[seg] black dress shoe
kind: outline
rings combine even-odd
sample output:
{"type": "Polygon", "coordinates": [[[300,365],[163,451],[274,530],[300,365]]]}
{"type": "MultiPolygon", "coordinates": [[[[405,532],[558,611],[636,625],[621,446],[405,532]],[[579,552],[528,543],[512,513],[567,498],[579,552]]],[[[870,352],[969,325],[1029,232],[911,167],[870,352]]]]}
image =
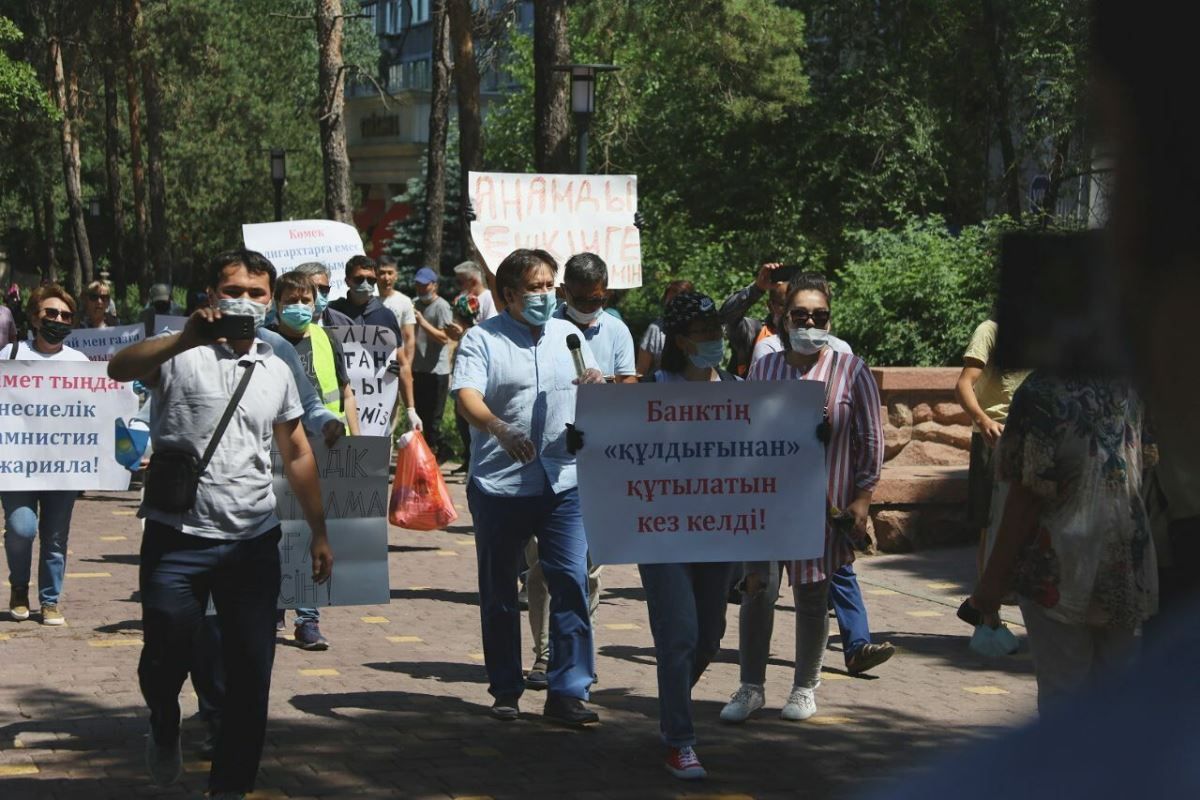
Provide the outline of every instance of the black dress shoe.
{"type": "Polygon", "coordinates": [[[502,721],[516,721],[519,717],[519,698],[516,696],[500,697],[496,698],[490,710],[491,715],[496,719],[502,721]]]}
{"type": "Polygon", "coordinates": [[[543,714],[546,718],[572,726],[584,726],[599,722],[599,717],[596,712],[588,708],[582,700],[552,693],[547,696],[543,714]]]}
{"type": "Polygon", "coordinates": [[[525,683],[527,689],[539,691],[547,690],[549,685],[548,677],[547,673],[548,665],[540,661],[534,664],[534,665],[526,676],[525,683]]]}

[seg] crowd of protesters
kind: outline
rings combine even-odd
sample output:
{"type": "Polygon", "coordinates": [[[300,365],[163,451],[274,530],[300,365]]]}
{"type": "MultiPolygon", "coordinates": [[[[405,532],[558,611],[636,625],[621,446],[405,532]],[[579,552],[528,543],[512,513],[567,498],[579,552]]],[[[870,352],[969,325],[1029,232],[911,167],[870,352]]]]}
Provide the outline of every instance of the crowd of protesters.
{"type": "MultiPolygon", "coordinates": [[[[475,529],[483,648],[494,719],[517,721],[524,691],[545,689],[544,716],[577,727],[599,721],[588,692],[597,680],[593,637],[602,571],[590,561],[581,513],[574,451],[563,432],[574,417],[576,386],[582,383],[811,380],[825,385],[825,462],[830,510],[823,556],[800,562],[641,564],[656,655],[661,733],[669,772],[682,779],[704,778],[692,720],[691,690],[720,648],[730,596],[740,597],[739,683],[719,719],[741,724],[766,704],[765,680],[777,599],[787,574],[795,603],[795,675],[778,716],[796,722],[814,716],[832,609],[838,621],[848,673],[874,670],[896,654],[890,643],[873,643],[853,558],[866,544],[869,505],[884,461],[879,391],[868,365],[834,334],[833,290],[824,276],[763,264],[752,283],[719,303],[685,280],[668,283],[658,317],[636,341],[621,317],[609,311],[608,268],[594,253],[577,254],[561,266],[544,250],[516,250],[490,275],[470,261],[455,267],[452,283],[428,266],[413,275],[414,300],[398,290],[396,264],[356,255],[345,266],[348,296],[329,301],[330,270],[315,262],[280,275],[261,254],[238,249],[213,260],[206,289],[179,308],[168,286],[155,285],[139,318],[152,335],[155,316],[189,314],[182,332],[154,334],[113,356],[109,376],[147,388],[152,448],[141,513],[145,527],[139,580],[146,638],[138,675],[150,713],[146,768],[160,786],[177,781],[182,767],[178,694],[190,674],[210,729],[211,796],[236,798],[252,790],[264,739],[275,632],[285,621],[277,610],[279,523],[268,469],[274,442],[311,528],[314,580],[326,580],[334,569],[307,432],[331,442],[358,431],[356,402],[338,341],[325,327],[365,323],[390,329],[398,342],[392,359],[408,428],[422,430],[441,462],[454,452],[441,419],[453,399],[475,529]],[[202,466],[191,504],[179,507],[156,480],[179,453],[202,466]],[[518,587],[524,566],[533,648],[531,667],[523,668],[518,587]],[[213,338],[209,326],[225,315],[253,318],[252,338],[213,338]],[[569,355],[570,338],[581,340],[582,372],[569,355]],[[445,284],[457,288],[452,301],[440,296],[445,284]],[[765,297],[764,316],[750,314],[765,297]]],[[[980,584],[969,600],[988,629],[999,627],[999,608],[1014,589],[1031,639],[1042,706],[1081,688],[1098,672],[1132,661],[1140,627],[1155,611],[1157,567],[1141,492],[1144,420],[1140,401],[1124,379],[1005,371],[992,364],[997,324],[989,319],[967,344],[957,396],[974,423],[969,515],[980,532],[980,584]]],[[[63,625],[61,599],[74,491],[3,492],[12,620],[29,620],[33,540],[40,537],[39,621],[63,625]]],[[[23,305],[0,307],[0,345],[6,359],[87,360],[63,342],[73,328],[118,325],[109,284],[97,280],[77,300],[55,284],[38,287],[23,305]],[[26,320],[31,339],[18,338],[15,311],[26,320]]],[[[308,650],[328,648],[317,609],[295,609],[295,641],[308,650]]]]}

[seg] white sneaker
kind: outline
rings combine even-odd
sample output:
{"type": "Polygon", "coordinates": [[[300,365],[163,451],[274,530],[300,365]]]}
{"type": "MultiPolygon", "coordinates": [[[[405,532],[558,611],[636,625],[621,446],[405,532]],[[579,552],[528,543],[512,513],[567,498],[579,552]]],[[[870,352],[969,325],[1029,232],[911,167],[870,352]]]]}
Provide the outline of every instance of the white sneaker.
{"type": "Polygon", "coordinates": [[[764,690],[762,686],[751,684],[742,684],[721,711],[720,718],[724,723],[743,723],[753,712],[762,708],[765,702],[764,690]]]}
{"type": "Polygon", "coordinates": [[[815,690],[794,686],[785,705],[781,709],[780,715],[781,719],[791,721],[798,721],[807,720],[816,714],[815,690]]]}

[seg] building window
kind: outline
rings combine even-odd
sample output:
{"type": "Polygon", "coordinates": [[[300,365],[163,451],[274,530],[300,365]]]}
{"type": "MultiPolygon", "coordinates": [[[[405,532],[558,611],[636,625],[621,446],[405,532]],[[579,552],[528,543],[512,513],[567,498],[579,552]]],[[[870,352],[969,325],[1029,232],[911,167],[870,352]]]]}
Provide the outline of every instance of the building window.
{"type": "Polygon", "coordinates": [[[430,18],[430,4],[429,0],[409,0],[411,13],[410,18],[410,25],[415,25],[428,22],[430,18]]]}

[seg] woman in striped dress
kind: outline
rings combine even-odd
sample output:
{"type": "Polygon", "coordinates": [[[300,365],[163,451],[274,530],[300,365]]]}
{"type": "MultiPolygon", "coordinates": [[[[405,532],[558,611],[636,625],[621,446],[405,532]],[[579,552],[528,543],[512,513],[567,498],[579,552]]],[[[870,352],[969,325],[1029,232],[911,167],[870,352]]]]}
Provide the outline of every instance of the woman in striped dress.
{"type": "MultiPolygon", "coordinates": [[[[830,300],[829,286],[823,277],[812,273],[795,276],[788,287],[781,337],[785,350],[765,356],[753,365],[747,380],[813,380],[829,384],[827,418],[831,428],[826,450],[829,506],[852,519],[849,532],[826,523],[824,556],[787,564],[796,606],[795,684],[780,714],[784,720],[804,720],[816,713],[815,698],[829,629],[828,614],[829,579],[837,569],[854,560],[852,541],[864,541],[872,493],[879,479],[884,453],[880,398],[877,385],[866,364],[857,356],[834,352],[829,346],[830,300]]],[[[749,564],[740,614],[740,652],[741,686],[720,714],[724,722],[741,722],[765,704],[764,687],[781,566],[776,563],[749,564]]]]}

